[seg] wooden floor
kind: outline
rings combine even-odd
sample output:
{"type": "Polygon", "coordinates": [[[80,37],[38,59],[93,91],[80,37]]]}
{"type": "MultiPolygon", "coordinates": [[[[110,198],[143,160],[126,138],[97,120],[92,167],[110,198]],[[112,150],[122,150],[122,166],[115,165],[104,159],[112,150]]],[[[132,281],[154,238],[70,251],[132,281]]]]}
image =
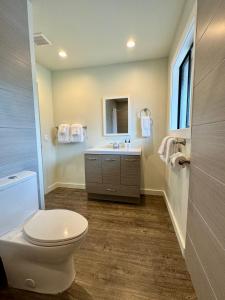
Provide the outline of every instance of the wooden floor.
{"type": "Polygon", "coordinates": [[[58,208],[66,208],[81,213],[89,220],[89,231],[86,239],[81,248],[74,253],[74,258],[77,275],[75,281],[69,290],[56,296],[36,294],[7,288],[0,291],[0,299],[27,300],[27,299],[38,300],[131,300],[172,300],[196,299],[192,284],[179,248],[173,228],[164,202],[161,197],[152,196],[144,197],[142,205],[134,205],[88,200],[85,192],[72,189],[59,188],[46,196],[46,205],[47,209],[58,208]]]}

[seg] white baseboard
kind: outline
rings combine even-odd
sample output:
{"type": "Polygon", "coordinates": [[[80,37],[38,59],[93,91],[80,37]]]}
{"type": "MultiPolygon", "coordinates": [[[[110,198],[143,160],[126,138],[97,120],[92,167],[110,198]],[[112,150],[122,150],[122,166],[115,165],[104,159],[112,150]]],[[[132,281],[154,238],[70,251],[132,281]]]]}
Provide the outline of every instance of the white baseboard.
{"type": "Polygon", "coordinates": [[[174,228],[179,245],[183,256],[184,258],[185,250],[185,242],[180,229],[178,223],[174,214],[171,206],[168,199],[166,192],[164,190],[163,195],[164,193],[164,198],[166,203],[169,214],[174,228]]]}
{"type": "Polygon", "coordinates": [[[162,190],[152,189],[146,188],[142,188],[141,190],[141,194],[146,195],[153,195],[164,196],[164,191],[162,190]]]}
{"type": "MultiPolygon", "coordinates": [[[[59,187],[71,188],[80,189],[85,189],[85,184],[79,183],[61,182],[55,182],[55,183],[49,186],[47,190],[47,192],[50,192],[59,187]]],[[[164,192],[163,190],[151,189],[145,188],[147,189],[141,189],[141,194],[148,195],[155,195],[164,196],[164,192]]]]}
{"type": "Polygon", "coordinates": [[[47,189],[46,193],[48,193],[54,190],[58,187],[56,181],[55,183],[48,186],[47,189]]]}
{"type": "Polygon", "coordinates": [[[63,182],[57,182],[57,187],[73,188],[76,189],[85,189],[85,184],[81,183],[77,183],[63,182]]]}
{"type": "Polygon", "coordinates": [[[47,193],[48,193],[59,187],[71,188],[80,189],[85,189],[85,184],[78,183],[62,182],[55,182],[55,183],[49,186],[48,185],[47,193]]]}

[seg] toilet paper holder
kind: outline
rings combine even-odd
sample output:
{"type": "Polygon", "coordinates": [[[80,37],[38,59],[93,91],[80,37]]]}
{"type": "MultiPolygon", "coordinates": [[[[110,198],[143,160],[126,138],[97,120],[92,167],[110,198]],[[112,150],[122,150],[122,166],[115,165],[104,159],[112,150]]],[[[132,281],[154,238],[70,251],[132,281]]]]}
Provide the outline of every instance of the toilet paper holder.
{"type": "Polygon", "coordinates": [[[180,166],[185,167],[185,165],[190,165],[190,163],[191,163],[189,159],[185,159],[187,160],[181,160],[179,161],[179,165],[182,165],[180,166]]]}

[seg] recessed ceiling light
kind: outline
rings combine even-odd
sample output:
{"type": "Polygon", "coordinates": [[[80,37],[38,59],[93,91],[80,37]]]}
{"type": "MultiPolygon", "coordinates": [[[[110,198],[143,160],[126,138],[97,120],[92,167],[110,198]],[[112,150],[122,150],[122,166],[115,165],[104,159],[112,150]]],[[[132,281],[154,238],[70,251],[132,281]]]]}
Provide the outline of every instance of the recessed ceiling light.
{"type": "Polygon", "coordinates": [[[128,40],[127,45],[128,48],[132,48],[135,47],[135,41],[133,40],[128,40]]]}
{"type": "Polygon", "coordinates": [[[66,58],[67,57],[67,53],[63,50],[60,50],[58,53],[58,55],[62,58],[66,58]]]}

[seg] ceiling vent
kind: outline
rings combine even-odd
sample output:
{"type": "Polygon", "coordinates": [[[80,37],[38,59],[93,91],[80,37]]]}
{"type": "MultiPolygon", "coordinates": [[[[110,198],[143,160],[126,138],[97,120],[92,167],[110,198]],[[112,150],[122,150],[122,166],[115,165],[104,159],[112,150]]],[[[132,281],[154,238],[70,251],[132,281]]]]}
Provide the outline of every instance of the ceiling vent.
{"type": "Polygon", "coordinates": [[[38,46],[52,45],[52,42],[49,40],[47,38],[43,33],[35,33],[34,36],[34,41],[37,47],[38,46]]]}

